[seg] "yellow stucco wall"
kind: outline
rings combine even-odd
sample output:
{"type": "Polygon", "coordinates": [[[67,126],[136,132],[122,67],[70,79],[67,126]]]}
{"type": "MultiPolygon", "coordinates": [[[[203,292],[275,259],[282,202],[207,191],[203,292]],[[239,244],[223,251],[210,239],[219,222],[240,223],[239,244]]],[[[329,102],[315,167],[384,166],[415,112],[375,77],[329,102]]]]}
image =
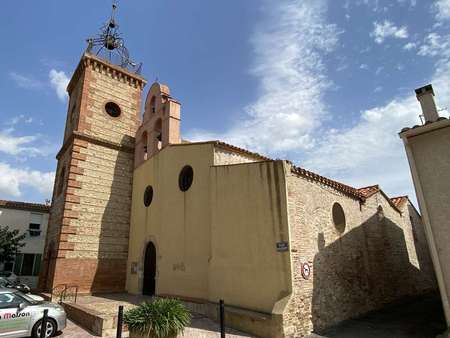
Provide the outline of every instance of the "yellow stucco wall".
{"type": "Polygon", "coordinates": [[[143,259],[147,243],[151,241],[155,244],[157,252],[157,274],[156,293],[207,299],[207,264],[210,250],[208,225],[209,221],[209,168],[213,161],[212,152],[212,145],[207,144],[192,147],[188,146],[175,146],[167,147],[158,154],[145,162],[135,170],[133,184],[132,210],[127,279],[127,290],[132,293],[142,293],[142,287],[143,259]],[[194,181],[190,189],[185,192],[181,192],[178,186],[179,171],[187,164],[191,165],[194,170],[194,181]],[[148,185],[152,185],[154,192],[153,201],[147,209],[143,203],[144,191],[148,185]],[[130,274],[131,262],[137,262],[139,267],[138,274],[130,274]]]}
{"type": "Polygon", "coordinates": [[[289,242],[289,233],[287,223],[286,192],[285,178],[282,161],[264,162],[226,166],[218,166],[211,168],[211,192],[212,214],[211,239],[212,253],[210,265],[209,286],[210,300],[215,301],[223,297],[228,304],[271,313],[276,302],[291,293],[290,257],[289,251],[277,252],[276,243],[282,241],[289,242]]]}
{"type": "Polygon", "coordinates": [[[276,243],[280,241],[289,242],[289,232],[287,226],[285,181],[282,162],[261,162],[222,166],[214,166],[214,146],[210,144],[186,144],[169,146],[137,168],[134,174],[132,210],[127,278],[127,291],[137,294],[142,292],[143,259],[146,245],[150,240],[155,244],[157,252],[157,269],[156,294],[173,295],[216,302],[222,298],[229,305],[270,313],[276,302],[291,292],[289,252],[277,252],[276,243]],[[194,182],[187,192],[181,192],[178,186],[178,174],[186,163],[194,168],[194,182]],[[154,193],[152,204],[147,208],[143,204],[144,190],[149,185],[153,185],[154,193]],[[131,274],[132,262],[138,263],[138,273],[131,274]]]}
{"type": "Polygon", "coordinates": [[[401,133],[401,136],[404,140],[422,215],[424,219],[427,236],[440,289],[444,309],[446,314],[447,324],[450,328],[450,248],[449,244],[450,240],[449,223],[450,216],[449,203],[450,179],[450,151],[450,120],[443,120],[401,133]]]}

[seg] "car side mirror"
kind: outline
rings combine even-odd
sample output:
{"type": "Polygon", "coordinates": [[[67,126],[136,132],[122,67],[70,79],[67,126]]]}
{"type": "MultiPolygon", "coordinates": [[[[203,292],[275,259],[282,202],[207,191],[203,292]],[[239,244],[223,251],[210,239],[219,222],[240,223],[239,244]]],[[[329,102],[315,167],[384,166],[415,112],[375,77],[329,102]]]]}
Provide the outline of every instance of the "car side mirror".
{"type": "Polygon", "coordinates": [[[18,306],[18,310],[21,311],[26,308],[27,304],[25,303],[20,303],[18,306]]]}

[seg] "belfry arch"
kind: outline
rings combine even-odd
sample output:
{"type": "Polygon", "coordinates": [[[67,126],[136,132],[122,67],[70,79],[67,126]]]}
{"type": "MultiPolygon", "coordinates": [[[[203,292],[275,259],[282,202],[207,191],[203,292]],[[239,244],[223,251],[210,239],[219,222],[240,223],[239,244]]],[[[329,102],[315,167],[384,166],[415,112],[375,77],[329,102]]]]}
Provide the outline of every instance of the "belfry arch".
{"type": "Polygon", "coordinates": [[[142,123],[137,132],[137,143],[143,146],[136,147],[135,158],[135,167],[139,166],[143,162],[166,147],[171,144],[176,144],[181,142],[180,135],[180,105],[178,101],[171,97],[168,86],[155,82],[151,87],[147,95],[142,123]],[[144,141],[147,146],[146,150],[143,145],[144,141]]]}

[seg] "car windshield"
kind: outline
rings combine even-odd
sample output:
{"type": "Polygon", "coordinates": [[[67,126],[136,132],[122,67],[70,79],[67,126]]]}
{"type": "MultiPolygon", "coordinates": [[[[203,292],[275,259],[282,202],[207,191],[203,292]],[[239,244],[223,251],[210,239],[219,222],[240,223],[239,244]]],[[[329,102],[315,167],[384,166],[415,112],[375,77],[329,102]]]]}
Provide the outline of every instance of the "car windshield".
{"type": "Polygon", "coordinates": [[[17,291],[14,293],[18,295],[22,298],[25,299],[25,300],[33,305],[39,304],[41,302],[39,301],[38,301],[27,295],[19,291],[17,291]]]}

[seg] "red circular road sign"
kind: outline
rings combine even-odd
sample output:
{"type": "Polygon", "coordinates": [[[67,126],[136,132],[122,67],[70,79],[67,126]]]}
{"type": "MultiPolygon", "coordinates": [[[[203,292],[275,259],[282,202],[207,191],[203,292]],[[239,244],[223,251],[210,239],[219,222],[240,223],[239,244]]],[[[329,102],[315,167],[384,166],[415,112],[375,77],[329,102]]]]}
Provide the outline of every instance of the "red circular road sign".
{"type": "Polygon", "coordinates": [[[305,279],[309,279],[311,274],[311,265],[310,267],[309,263],[302,263],[301,266],[301,273],[303,278],[305,279]]]}

